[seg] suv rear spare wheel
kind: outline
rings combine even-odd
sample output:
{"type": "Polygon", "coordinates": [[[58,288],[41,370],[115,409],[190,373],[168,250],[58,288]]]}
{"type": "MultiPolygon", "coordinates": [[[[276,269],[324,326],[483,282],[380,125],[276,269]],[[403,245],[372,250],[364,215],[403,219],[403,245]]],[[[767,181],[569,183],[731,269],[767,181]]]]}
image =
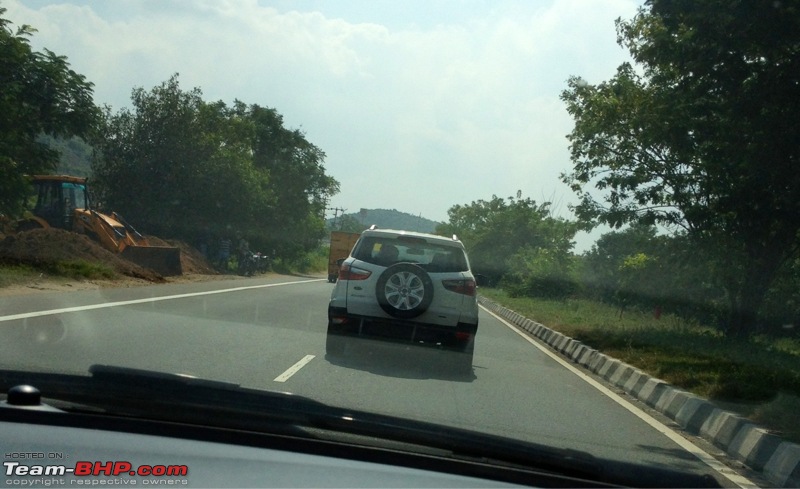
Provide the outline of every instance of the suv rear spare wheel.
{"type": "Polygon", "coordinates": [[[430,305],[433,299],[433,283],[427,272],[418,266],[410,263],[398,263],[386,269],[378,279],[376,289],[376,298],[382,309],[389,315],[402,319],[410,319],[421,315],[430,305]]]}

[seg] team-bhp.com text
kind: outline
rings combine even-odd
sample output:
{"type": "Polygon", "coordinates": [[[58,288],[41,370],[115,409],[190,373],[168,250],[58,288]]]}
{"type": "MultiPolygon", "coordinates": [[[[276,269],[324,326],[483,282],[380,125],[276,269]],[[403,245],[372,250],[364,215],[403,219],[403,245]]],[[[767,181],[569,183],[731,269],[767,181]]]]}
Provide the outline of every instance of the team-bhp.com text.
{"type": "MultiPolygon", "coordinates": [[[[126,461],[110,461],[106,462],[94,461],[80,461],[69,467],[65,465],[28,465],[13,461],[5,461],[3,464],[5,477],[18,477],[22,479],[6,479],[6,485],[15,485],[24,486],[33,481],[29,477],[40,477],[35,485],[43,486],[60,485],[67,485],[67,480],[56,478],[71,475],[77,477],[98,477],[102,476],[115,477],[115,479],[69,479],[69,485],[136,485],[138,480],[124,478],[124,476],[131,476],[163,478],[170,477],[186,477],[188,473],[188,465],[135,465],[126,461]]],[[[186,479],[140,479],[141,484],[165,485],[186,484],[186,479]]]]}

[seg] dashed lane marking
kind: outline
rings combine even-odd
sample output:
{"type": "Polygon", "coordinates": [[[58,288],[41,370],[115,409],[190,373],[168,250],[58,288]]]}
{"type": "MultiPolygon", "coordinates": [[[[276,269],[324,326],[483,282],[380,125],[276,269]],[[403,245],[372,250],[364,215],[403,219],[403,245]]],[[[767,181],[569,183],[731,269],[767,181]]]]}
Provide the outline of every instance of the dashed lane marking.
{"type": "Polygon", "coordinates": [[[316,357],[313,355],[306,355],[305,357],[296,363],[284,372],[281,375],[274,379],[275,382],[286,382],[290,378],[311,361],[316,357]]]}

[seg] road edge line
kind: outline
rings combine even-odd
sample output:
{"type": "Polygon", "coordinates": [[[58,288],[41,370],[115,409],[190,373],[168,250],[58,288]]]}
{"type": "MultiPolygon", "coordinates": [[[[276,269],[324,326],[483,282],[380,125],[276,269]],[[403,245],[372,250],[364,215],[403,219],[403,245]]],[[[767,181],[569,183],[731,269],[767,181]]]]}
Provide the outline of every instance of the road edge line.
{"type": "Polygon", "coordinates": [[[247,286],[243,286],[227,289],[218,289],[216,290],[147,298],[87,305],[17,314],[4,316],[0,316],[0,322],[4,322],[43,316],[76,312],[91,310],[162,301],[234,292],[255,289],[324,281],[326,279],[311,279],[288,282],[284,282],[247,286]]]}
{"type": "MultiPolygon", "coordinates": [[[[564,367],[652,427],[685,450],[689,452],[711,468],[741,488],[759,487],[755,483],[735,471],[687,439],[614,392],[557,354],[531,338],[530,333],[540,339],[560,352],[570,356],[566,351],[578,352],[578,358],[586,357],[587,346],[580,344],[583,348],[575,347],[580,343],[564,335],[532,321],[508,309],[490,302],[496,309],[505,309],[504,314],[500,314],[486,306],[482,300],[481,307],[527,341],[564,367]],[[516,321],[523,322],[527,321],[537,325],[539,330],[544,332],[547,340],[523,327],[524,331],[517,327],[516,321]]],[[[616,368],[610,370],[612,378],[618,372],[626,372],[634,367],[626,366],[627,368],[616,368]]],[[[618,365],[626,365],[616,360],[612,360],[618,365]]],[[[611,381],[606,375],[599,375],[605,379],[611,381]]],[[[621,374],[626,378],[630,380],[630,375],[621,374]]],[[[615,386],[623,387],[627,382],[620,386],[612,381],[615,386]]]]}

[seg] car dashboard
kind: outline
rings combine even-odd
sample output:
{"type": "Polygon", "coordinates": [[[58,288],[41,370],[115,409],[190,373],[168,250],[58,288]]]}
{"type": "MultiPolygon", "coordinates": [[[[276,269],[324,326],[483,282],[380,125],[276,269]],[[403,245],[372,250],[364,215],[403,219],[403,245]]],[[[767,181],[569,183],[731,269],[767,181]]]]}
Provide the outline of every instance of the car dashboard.
{"type": "Polygon", "coordinates": [[[3,474],[5,486],[158,485],[196,487],[499,487],[510,486],[547,487],[721,487],[711,476],[599,459],[582,452],[549,447],[472,431],[330,406],[288,393],[247,389],[237,385],[156,372],[97,365],[90,367],[91,376],[42,374],[14,371],[0,372],[5,399],[0,401],[0,437],[3,447],[3,474]],[[21,384],[18,379],[32,379],[31,384],[21,384]]]}

